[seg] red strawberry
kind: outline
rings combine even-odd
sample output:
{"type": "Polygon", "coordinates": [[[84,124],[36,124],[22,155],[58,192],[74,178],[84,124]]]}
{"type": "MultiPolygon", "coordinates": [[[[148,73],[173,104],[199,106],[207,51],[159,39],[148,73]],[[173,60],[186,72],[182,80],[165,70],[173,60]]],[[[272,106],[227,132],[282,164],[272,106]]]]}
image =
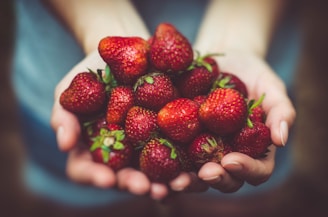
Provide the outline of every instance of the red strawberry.
{"type": "Polygon", "coordinates": [[[213,90],[217,88],[230,88],[235,89],[242,93],[245,98],[249,97],[248,96],[248,91],[246,86],[244,82],[236,75],[231,73],[225,72],[221,72],[219,76],[215,81],[213,84],[212,89],[213,90]]]}
{"type": "Polygon", "coordinates": [[[249,100],[248,105],[248,114],[249,112],[248,121],[248,125],[252,126],[252,123],[256,122],[260,122],[265,123],[266,116],[265,111],[264,112],[262,105],[261,107],[262,102],[264,99],[265,95],[263,94],[257,101],[253,100],[249,100]]]}
{"type": "Polygon", "coordinates": [[[240,152],[254,158],[257,158],[264,157],[268,149],[268,148],[272,143],[270,131],[270,128],[268,127],[264,124],[260,122],[254,122],[252,127],[251,127],[246,124],[239,132],[235,134],[232,140],[234,151],[240,152]]]}
{"type": "Polygon", "coordinates": [[[232,149],[230,145],[225,143],[223,139],[210,133],[204,133],[200,134],[195,138],[191,144],[188,149],[188,153],[191,159],[194,163],[197,168],[199,168],[204,164],[208,162],[213,162],[220,163],[222,158],[228,153],[232,151],[232,149]]]}
{"type": "Polygon", "coordinates": [[[76,75],[71,82],[68,88],[61,94],[60,99],[60,103],[63,107],[65,109],[69,111],[78,115],[88,115],[97,113],[101,111],[105,108],[107,96],[106,93],[106,86],[100,77],[100,76],[95,73],[91,72],[81,72],[76,75]]]}
{"type": "Polygon", "coordinates": [[[139,37],[125,37],[113,36],[109,36],[100,40],[98,47],[99,54],[103,59],[109,66],[115,78],[119,83],[124,84],[133,84],[137,79],[137,78],[146,73],[146,69],[148,68],[148,57],[149,45],[146,40],[139,37]]]}
{"type": "Polygon", "coordinates": [[[157,119],[157,113],[151,110],[138,106],[133,106],[128,112],[126,117],[125,124],[125,132],[127,137],[133,146],[137,147],[142,146],[147,142],[154,136],[155,136],[158,130],[157,119]]]}
{"type": "Polygon", "coordinates": [[[182,97],[190,98],[191,99],[199,95],[207,95],[210,90],[215,80],[219,75],[219,70],[217,62],[209,55],[204,56],[197,57],[191,67],[180,76],[179,77],[176,86],[177,86],[182,97]]]}
{"type": "Polygon", "coordinates": [[[179,98],[170,102],[163,107],[158,113],[157,121],[161,131],[165,134],[171,139],[178,142],[182,143],[186,143],[192,140],[200,131],[201,127],[198,114],[199,104],[190,99],[184,98],[179,98]]]}
{"type": "Polygon", "coordinates": [[[151,181],[156,182],[166,183],[178,176],[181,170],[181,166],[177,151],[175,147],[172,143],[165,139],[161,138],[154,138],[147,143],[142,150],[140,157],[140,170],[146,174],[151,181]]]}
{"type": "Polygon", "coordinates": [[[111,125],[111,128],[101,128],[98,136],[93,137],[92,140],[94,141],[90,149],[93,159],[96,162],[103,163],[109,166],[115,171],[127,166],[131,163],[132,156],[133,152],[133,148],[125,137],[124,130],[120,126],[116,125],[111,125]]]}
{"type": "Polygon", "coordinates": [[[109,98],[107,109],[106,118],[108,123],[123,124],[124,124],[125,118],[128,111],[134,104],[134,93],[131,87],[125,86],[119,86],[112,88],[109,98]]]}
{"type": "Polygon", "coordinates": [[[205,101],[200,107],[199,111],[199,115],[200,119],[205,126],[210,130],[215,133],[219,135],[226,135],[232,133],[239,130],[243,127],[246,122],[247,117],[248,113],[246,100],[244,98],[241,93],[236,90],[232,89],[219,88],[210,93],[208,97],[205,101]]]}
{"type": "Polygon", "coordinates": [[[163,107],[167,103],[172,100],[176,97],[176,93],[173,84],[168,76],[162,73],[156,72],[152,72],[154,73],[149,73],[139,78],[134,86],[135,95],[136,103],[137,105],[157,111],[163,107]]]}
{"type": "Polygon", "coordinates": [[[193,50],[191,45],[187,38],[182,34],[172,25],[168,23],[160,23],[157,27],[153,36],[151,40],[150,49],[150,61],[154,68],[159,70],[163,72],[173,73],[185,70],[190,66],[193,60],[193,50]]]}

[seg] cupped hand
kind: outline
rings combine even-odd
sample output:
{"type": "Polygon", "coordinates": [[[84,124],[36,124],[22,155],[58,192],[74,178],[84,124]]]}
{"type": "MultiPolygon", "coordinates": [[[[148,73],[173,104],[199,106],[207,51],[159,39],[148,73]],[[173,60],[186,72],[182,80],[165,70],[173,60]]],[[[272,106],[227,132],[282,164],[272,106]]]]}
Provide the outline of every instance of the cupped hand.
{"type": "Polygon", "coordinates": [[[236,74],[247,86],[250,99],[259,99],[262,94],[266,94],[262,105],[267,115],[265,124],[270,128],[273,145],[270,146],[269,152],[265,158],[258,159],[254,159],[243,154],[234,152],[230,153],[223,157],[221,164],[211,163],[206,163],[199,171],[198,176],[212,187],[223,192],[234,192],[240,189],[245,182],[254,185],[258,185],[268,180],[274,169],[275,151],[276,147],[284,146],[288,138],[288,130],[293,124],[295,119],[296,113],[292,103],[287,94],[286,88],[283,82],[270,67],[263,58],[255,54],[241,51],[225,51],[224,56],[216,57],[221,71],[236,74]]]}

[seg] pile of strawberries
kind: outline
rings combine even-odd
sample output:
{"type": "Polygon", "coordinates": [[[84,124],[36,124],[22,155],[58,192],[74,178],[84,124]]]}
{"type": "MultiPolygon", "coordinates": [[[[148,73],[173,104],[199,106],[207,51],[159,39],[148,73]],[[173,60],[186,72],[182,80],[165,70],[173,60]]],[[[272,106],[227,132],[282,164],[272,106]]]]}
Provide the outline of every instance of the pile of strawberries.
{"type": "Polygon", "coordinates": [[[268,147],[272,142],[270,136],[270,130],[265,124],[265,114],[261,106],[262,98],[255,100],[248,99],[248,93],[245,85],[235,74],[220,71],[218,64],[212,56],[216,54],[201,55],[194,51],[188,40],[172,25],[168,23],[160,23],[151,38],[109,36],[100,40],[98,50],[100,55],[107,64],[106,68],[95,71],[87,70],[76,75],[69,86],[61,95],[60,102],[65,109],[75,114],[81,122],[82,136],[95,161],[107,165],[116,171],[124,167],[134,167],[145,173],[151,181],[166,183],[174,178],[182,171],[197,171],[205,163],[210,161],[219,163],[224,155],[231,152],[240,152],[255,158],[265,157],[268,147]]]}

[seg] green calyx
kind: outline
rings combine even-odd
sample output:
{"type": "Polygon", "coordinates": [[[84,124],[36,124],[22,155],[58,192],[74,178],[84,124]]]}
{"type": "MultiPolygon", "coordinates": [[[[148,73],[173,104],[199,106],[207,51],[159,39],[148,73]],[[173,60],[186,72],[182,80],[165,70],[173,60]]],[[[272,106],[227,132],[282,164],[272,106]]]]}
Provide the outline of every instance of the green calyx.
{"type": "Polygon", "coordinates": [[[176,159],[178,155],[177,152],[176,148],[175,148],[171,142],[166,139],[162,138],[159,138],[159,142],[167,147],[171,149],[170,158],[172,159],[176,159]]]}
{"type": "Polygon", "coordinates": [[[210,137],[212,138],[206,138],[206,140],[207,142],[201,145],[202,148],[205,152],[210,153],[211,153],[213,149],[215,149],[218,145],[215,139],[216,138],[210,137]]]}
{"type": "MultiPolygon", "coordinates": [[[[256,101],[253,99],[248,102],[248,116],[252,114],[254,108],[255,108],[261,105],[265,97],[265,94],[262,94],[260,98],[257,100],[256,101]]],[[[247,119],[247,126],[251,128],[253,128],[253,124],[249,117],[247,119]]]]}
{"type": "Polygon", "coordinates": [[[99,148],[103,151],[102,152],[104,163],[107,163],[109,159],[109,153],[114,150],[123,150],[125,146],[124,147],[123,141],[125,137],[125,135],[124,130],[115,130],[111,131],[105,128],[101,128],[98,136],[92,138],[93,142],[92,146],[90,147],[90,151],[92,152],[99,148]]]}
{"type": "Polygon", "coordinates": [[[200,52],[196,50],[196,57],[192,63],[187,69],[187,71],[193,70],[194,68],[199,67],[205,67],[207,71],[212,72],[213,70],[213,69],[212,65],[204,60],[205,59],[209,57],[218,56],[222,56],[225,54],[219,53],[210,53],[203,56],[200,55],[200,52]]]}
{"type": "Polygon", "coordinates": [[[154,82],[154,77],[157,76],[162,75],[162,73],[160,72],[152,72],[147,74],[146,74],[140,77],[136,82],[133,87],[133,90],[136,91],[138,87],[143,85],[144,83],[153,84],[154,82]]]}
{"type": "Polygon", "coordinates": [[[98,80],[105,84],[106,86],[106,90],[107,92],[111,90],[110,89],[117,86],[117,82],[112,73],[111,72],[109,65],[107,65],[106,64],[105,69],[97,69],[97,71],[95,72],[92,70],[88,68],[88,71],[97,75],[98,80]]]}

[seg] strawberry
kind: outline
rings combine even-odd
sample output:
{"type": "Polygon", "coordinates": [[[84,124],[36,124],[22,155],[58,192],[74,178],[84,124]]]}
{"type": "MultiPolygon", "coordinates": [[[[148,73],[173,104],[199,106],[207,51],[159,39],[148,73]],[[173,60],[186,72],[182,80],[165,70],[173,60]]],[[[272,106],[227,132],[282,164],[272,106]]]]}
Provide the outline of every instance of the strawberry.
{"type": "Polygon", "coordinates": [[[249,99],[248,106],[248,125],[250,125],[251,126],[253,122],[260,122],[265,123],[266,117],[265,111],[264,111],[262,106],[261,106],[263,99],[264,101],[265,94],[263,94],[259,99],[255,101],[254,99],[250,100],[249,99]]]}
{"type": "Polygon", "coordinates": [[[272,143],[270,131],[270,128],[265,125],[264,123],[258,122],[254,122],[251,128],[249,125],[245,124],[245,126],[238,132],[233,136],[232,143],[234,151],[235,151],[248,155],[253,158],[259,158],[264,157],[267,152],[268,148],[272,143]]]}
{"type": "Polygon", "coordinates": [[[125,132],[127,137],[133,146],[136,147],[142,146],[152,138],[152,137],[156,135],[158,130],[157,119],[157,113],[151,110],[138,106],[134,106],[129,109],[129,110],[126,117],[125,124],[125,132]]]}
{"type": "Polygon", "coordinates": [[[65,109],[69,111],[78,115],[92,115],[101,112],[105,108],[107,97],[106,90],[106,86],[99,75],[90,71],[91,72],[81,72],[76,75],[71,82],[68,88],[64,90],[60,96],[60,103],[63,107],[65,109]]]}
{"type": "Polygon", "coordinates": [[[236,75],[231,73],[225,72],[221,72],[219,76],[215,81],[212,86],[212,90],[213,90],[217,88],[232,88],[237,90],[242,93],[245,98],[249,97],[248,96],[248,91],[246,86],[244,82],[236,75]]]}
{"type": "Polygon", "coordinates": [[[140,170],[146,174],[151,181],[155,182],[166,183],[178,176],[181,170],[181,166],[177,151],[174,145],[169,141],[165,139],[161,138],[154,138],[149,141],[144,147],[141,152],[140,157],[140,170]]]}
{"type": "Polygon", "coordinates": [[[174,74],[180,71],[187,69],[191,64],[193,60],[193,50],[191,45],[187,38],[175,28],[172,24],[166,23],[160,23],[157,27],[153,36],[150,41],[150,61],[153,67],[158,70],[164,72],[174,74]]]}
{"type": "Polygon", "coordinates": [[[176,91],[170,77],[162,73],[158,72],[153,72],[147,74],[143,76],[138,79],[134,86],[136,105],[137,105],[157,111],[170,101],[176,97],[176,91]]]}
{"type": "Polygon", "coordinates": [[[190,99],[184,98],[178,98],[168,103],[158,112],[157,121],[161,131],[171,139],[178,142],[182,143],[186,143],[190,141],[199,133],[201,129],[201,125],[200,123],[198,114],[199,104],[190,99]]]}
{"type": "Polygon", "coordinates": [[[190,98],[191,99],[199,95],[207,95],[210,90],[214,82],[219,75],[219,68],[217,63],[210,55],[201,56],[197,57],[193,63],[178,79],[176,86],[177,86],[182,97],[190,98]]]}
{"type": "Polygon", "coordinates": [[[127,37],[113,36],[109,36],[100,40],[98,47],[98,51],[103,60],[108,64],[116,80],[121,84],[130,85],[134,83],[141,75],[145,74],[148,67],[148,59],[149,45],[147,41],[139,37],[127,37]]]}
{"type": "Polygon", "coordinates": [[[93,143],[90,149],[93,159],[96,162],[102,163],[107,165],[115,171],[120,169],[129,165],[131,161],[133,153],[133,148],[129,143],[125,136],[124,130],[119,126],[114,124],[109,127],[101,128],[98,136],[92,137],[93,143]]]}
{"type": "Polygon", "coordinates": [[[110,94],[108,102],[107,109],[106,118],[108,123],[123,124],[127,113],[130,108],[134,105],[134,93],[131,87],[127,86],[119,86],[112,88],[110,94]]]}
{"type": "Polygon", "coordinates": [[[233,89],[219,88],[211,92],[203,104],[201,104],[199,111],[199,115],[200,119],[205,126],[211,131],[219,135],[226,135],[232,133],[241,129],[245,125],[246,121],[248,115],[247,104],[245,99],[242,94],[238,91],[233,89]]]}
{"type": "Polygon", "coordinates": [[[199,168],[204,164],[208,162],[213,162],[220,163],[222,158],[227,154],[231,152],[232,150],[231,146],[229,144],[225,143],[223,139],[218,136],[213,135],[215,134],[205,132],[205,133],[200,134],[193,140],[188,149],[188,153],[191,159],[194,163],[197,168],[199,168]]]}

